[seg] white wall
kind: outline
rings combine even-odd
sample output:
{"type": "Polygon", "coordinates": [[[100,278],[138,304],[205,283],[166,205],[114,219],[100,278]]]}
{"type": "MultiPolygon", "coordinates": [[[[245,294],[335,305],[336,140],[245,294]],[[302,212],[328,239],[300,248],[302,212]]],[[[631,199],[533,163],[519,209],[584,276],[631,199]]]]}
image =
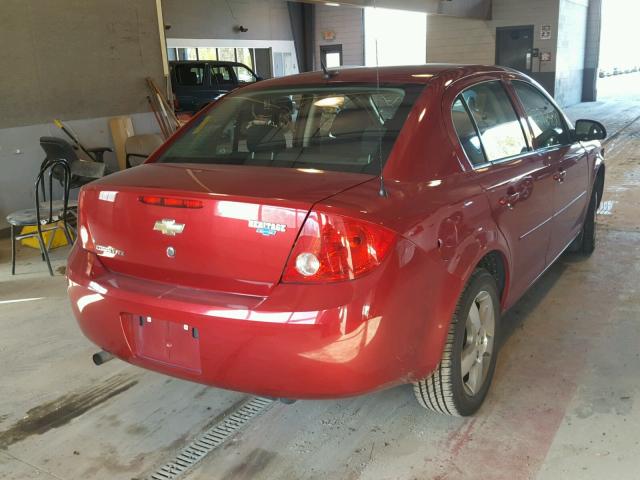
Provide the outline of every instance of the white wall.
{"type": "Polygon", "coordinates": [[[560,6],[556,68],[555,91],[555,99],[562,105],[570,105],[581,102],[585,63],[585,51],[587,35],[587,17],[589,0],[560,0],[560,6]]]}

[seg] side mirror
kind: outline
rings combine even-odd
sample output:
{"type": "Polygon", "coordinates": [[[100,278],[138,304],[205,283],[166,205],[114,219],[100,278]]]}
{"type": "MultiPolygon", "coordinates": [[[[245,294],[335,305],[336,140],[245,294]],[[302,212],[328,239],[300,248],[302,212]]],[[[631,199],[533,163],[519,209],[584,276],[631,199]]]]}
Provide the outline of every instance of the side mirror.
{"type": "Polygon", "coordinates": [[[585,141],[602,140],[606,138],[607,136],[606,128],[599,122],[591,120],[581,119],[576,121],[575,126],[575,139],[578,141],[585,141]]]}

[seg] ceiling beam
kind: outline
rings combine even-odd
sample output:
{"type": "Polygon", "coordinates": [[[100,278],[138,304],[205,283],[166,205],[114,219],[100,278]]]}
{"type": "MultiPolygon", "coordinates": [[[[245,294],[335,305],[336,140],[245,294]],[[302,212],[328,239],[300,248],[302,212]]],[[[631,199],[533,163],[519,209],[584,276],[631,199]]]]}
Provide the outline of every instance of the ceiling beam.
{"type": "Polygon", "coordinates": [[[334,0],[302,0],[307,3],[314,3],[327,5],[359,7],[361,8],[374,6],[384,8],[424,12],[430,14],[439,14],[459,17],[489,19],[491,10],[491,0],[334,0]]]}

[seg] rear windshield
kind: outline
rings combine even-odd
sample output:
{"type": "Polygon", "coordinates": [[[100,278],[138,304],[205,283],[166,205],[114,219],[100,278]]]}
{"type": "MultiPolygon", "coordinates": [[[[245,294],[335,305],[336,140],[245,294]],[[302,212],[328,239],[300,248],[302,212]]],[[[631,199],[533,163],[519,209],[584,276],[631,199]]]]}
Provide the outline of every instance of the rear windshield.
{"type": "Polygon", "coordinates": [[[384,163],[414,103],[424,86],[420,85],[388,86],[325,86],[239,92],[224,99],[196,122],[159,157],[158,163],[199,163],[268,166],[286,168],[303,168],[377,174],[384,163]]]}

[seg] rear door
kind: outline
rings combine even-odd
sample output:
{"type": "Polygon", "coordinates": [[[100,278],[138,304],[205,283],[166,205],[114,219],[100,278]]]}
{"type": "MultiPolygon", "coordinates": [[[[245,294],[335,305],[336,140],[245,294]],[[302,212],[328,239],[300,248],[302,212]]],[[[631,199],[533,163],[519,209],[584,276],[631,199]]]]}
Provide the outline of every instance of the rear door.
{"type": "Polygon", "coordinates": [[[238,86],[235,76],[230,67],[226,65],[214,64],[210,65],[211,84],[212,88],[218,92],[223,93],[233,90],[238,86]]]}
{"type": "Polygon", "coordinates": [[[554,186],[551,169],[542,156],[531,150],[523,123],[518,114],[519,106],[513,104],[501,80],[490,80],[467,87],[455,99],[452,110],[452,118],[462,146],[478,180],[485,190],[489,200],[493,218],[508,242],[511,255],[511,280],[510,299],[517,299],[540,274],[546,266],[545,256],[551,230],[550,222],[553,212],[551,200],[554,186]]]}
{"type": "Polygon", "coordinates": [[[173,64],[174,80],[174,89],[178,104],[180,110],[190,112],[196,111],[209,102],[211,97],[215,96],[211,90],[205,66],[205,63],[195,62],[177,63],[173,64]]]}
{"type": "Polygon", "coordinates": [[[550,99],[534,86],[524,81],[512,81],[512,85],[523,106],[531,132],[534,146],[537,152],[552,169],[554,183],[552,232],[547,253],[547,264],[553,262],[580,232],[584,213],[588,202],[588,187],[589,177],[587,153],[579,142],[571,143],[569,129],[562,115],[550,99]]]}

